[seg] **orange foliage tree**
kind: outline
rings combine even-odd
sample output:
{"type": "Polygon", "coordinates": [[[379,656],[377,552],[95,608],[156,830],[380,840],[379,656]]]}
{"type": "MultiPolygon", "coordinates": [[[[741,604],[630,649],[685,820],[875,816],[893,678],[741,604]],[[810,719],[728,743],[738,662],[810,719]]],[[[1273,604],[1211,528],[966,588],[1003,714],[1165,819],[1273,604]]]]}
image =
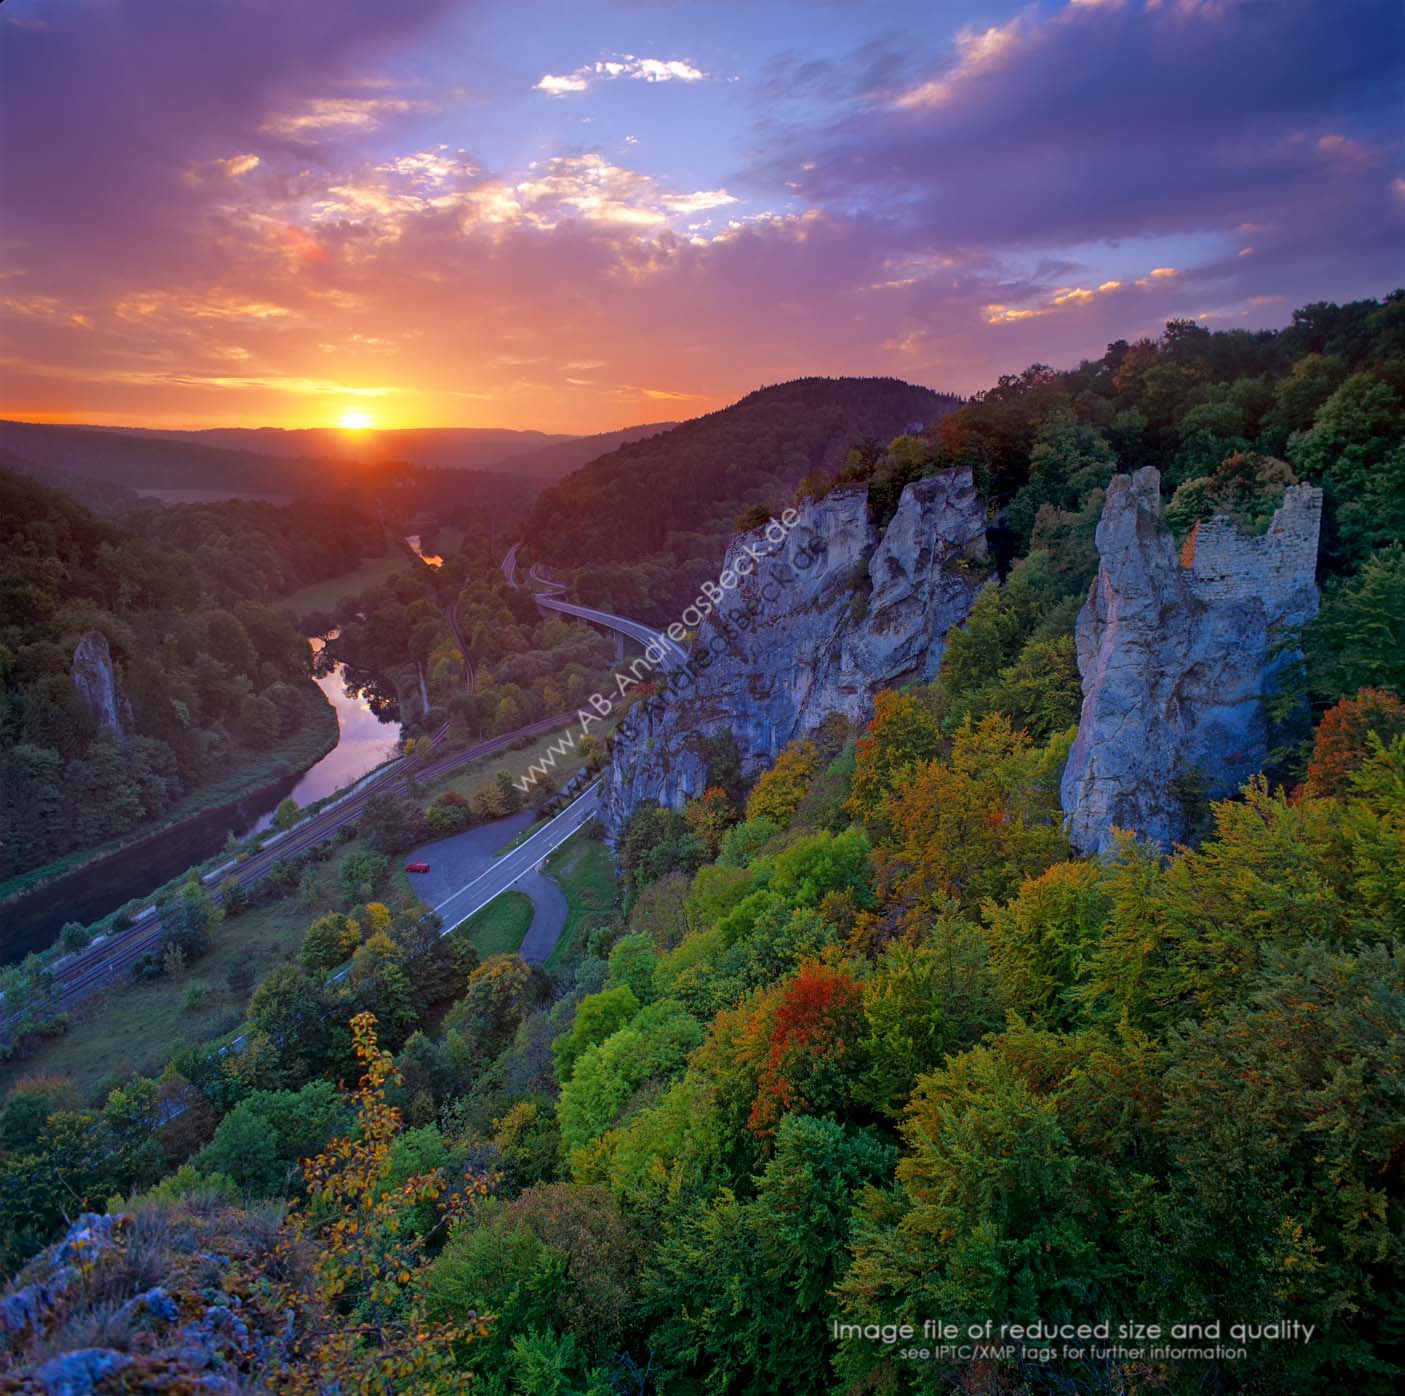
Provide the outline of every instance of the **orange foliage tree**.
{"type": "Polygon", "coordinates": [[[758,1072],[757,1091],[748,1123],[753,1133],[765,1140],[773,1136],[783,1116],[791,1112],[819,1115],[840,1113],[861,1070],[854,1053],[864,1030],[863,988],[846,967],[812,961],[803,964],[780,993],[779,1003],[759,1010],[770,1020],[765,1055],[758,1072]]]}
{"type": "Polygon", "coordinates": [[[1405,705],[1398,696],[1388,690],[1364,688],[1353,698],[1343,698],[1324,715],[1315,735],[1313,750],[1302,792],[1307,795],[1339,797],[1348,794],[1350,775],[1363,764],[1369,749],[1368,736],[1373,731],[1388,745],[1392,737],[1405,732],[1405,705]]]}
{"type": "Polygon", "coordinates": [[[929,708],[914,694],[887,690],[876,695],[873,719],[856,745],[856,762],[848,807],[854,815],[872,825],[881,821],[887,798],[905,772],[932,760],[941,748],[941,737],[936,720],[929,708]]]}
{"type": "Polygon", "coordinates": [[[1061,735],[1039,749],[1002,714],[991,714],[975,724],[969,718],[955,734],[949,758],[925,765],[887,801],[894,836],[879,854],[881,888],[918,916],[917,925],[934,909],[955,909],[974,914],[986,900],[1000,900],[1013,894],[1025,877],[1035,875],[1069,855],[1058,800],[1058,780],[1067,752],[1068,739],[1061,735]]]}

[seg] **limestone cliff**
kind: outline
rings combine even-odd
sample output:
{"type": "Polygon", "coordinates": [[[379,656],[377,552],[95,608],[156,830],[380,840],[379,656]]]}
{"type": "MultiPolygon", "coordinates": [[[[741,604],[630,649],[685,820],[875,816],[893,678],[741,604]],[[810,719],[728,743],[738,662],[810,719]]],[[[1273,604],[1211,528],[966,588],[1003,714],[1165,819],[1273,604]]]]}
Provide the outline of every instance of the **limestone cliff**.
{"type": "Polygon", "coordinates": [[[984,509],[967,470],[944,472],[909,484],[885,529],[871,523],[864,489],[842,489],[801,506],[783,542],[772,544],[763,529],[737,537],[728,552],[721,576],[752,570],[699,625],[686,667],[670,674],[661,692],[631,712],[617,737],[605,782],[604,817],[611,838],[618,837],[635,808],[649,801],[677,807],[706,787],[706,739],[731,731],[746,775],[756,775],[791,739],[812,733],[833,712],[857,721],[866,718],[877,690],[935,677],[949,629],[964,622],[987,578],[984,509]]]}
{"type": "Polygon", "coordinates": [[[82,705],[97,726],[112,733],[119,746],[125,747],[132,728],[132,715],[130,703],[120,689],[107,639],[100,631],[92,630],[84,634],[76,646],[71,667],[72,682],[82,705]]]}
{"type": "Polygon", "coordinates": [[[1084,853],[1107,851],[1115,828],[1128,830],[1164,848],[1185,833],[1177,777],[1196,772],[1211,796],[1229,794],[1264,765],[1270,735],[1264,703],[1283,667],[1300,661],[1279,642],[1317,612],[1315,576],[1322,491],[1305,485],[1290,487],[1266,534],[1246,537],[1225,517],[1198,525],[1179,555],[1162,515],[1159,474],[1149,467],[1111,481],[1096,535],[1101,567],[1077,623],[1077,651],[1084,696],[1079,730],[1063,776],[1062,800],[1073,845],[1084,853]]]}

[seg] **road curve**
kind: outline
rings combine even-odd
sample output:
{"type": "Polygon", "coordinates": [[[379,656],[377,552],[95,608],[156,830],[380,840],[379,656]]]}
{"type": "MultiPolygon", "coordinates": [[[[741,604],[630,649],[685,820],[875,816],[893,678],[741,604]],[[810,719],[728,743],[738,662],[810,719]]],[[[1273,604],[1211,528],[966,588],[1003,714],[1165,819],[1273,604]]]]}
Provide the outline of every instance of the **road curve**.
{"type": "Polygon", "coordinates": [[[653,647],[663,652],[662,666],[668,669],[686,662],[687,652],[682,645],[643,623],[592,608],[559,600],[553,596],[539,593],[533,597],[538,606],[560,612],[610,628],[635,640],[646,648],[653,647]]]}
{"type": "MultiPolygon", "coordinates": [[[[226,864],[203,876],[207,885],[216,886],[226,876],[233,876],[238,884],[247,888],[267,876],[276,863],[293,858],[329,838],[359,817],[369,799],[382,793],[405,790],[409,773],[421,783],[506,749],[523,736],[539,736],[571,720],[573,713],[565,713],[546,718],[407,771],[402,761],[273,840],[241,863],[226,864]]],[[[160,949],[162,938],[160,919],[154,908],[147,908],[128,929],[107,936],[52,968],[58,1011],[66,1013],[93,994],[122,981],[143,956],[160,949]]],[[[0,1031],[10,1028],[10,1020],[0,1021],[0,1031]]]]}
{"type": "MultiPolygon", "coordinates": [[[[533,587],[533,599],[541,607],[589,621],[622,634],[647,648],[653,646],[663,650],[663,667],[670,668],[686,662],[687,650],[679,643],[644,623],[604,611],[560,600],[558,594],[566,589],[564,585],[546,576],[540,563],[534,563],[528,573],[528,581],[533,587]]],[[[517,589],[517,554],[521,544],[516,542],[508,551],[502,563],[503,574],[509,585],[517,589]]]]}
{"type": "Polygon", "coordinates": [[[449,933],[529,874],[558,847],[597,815],[599,806],[599,784],[598,779],[570,804],[522,843],[497,858],[489,869],[432,908],[443,920],[442,934],[449,933]]]}
{"type": "Polygon", "coordinates": [[[528,964],[544,964],[554,950],[569,917],[569,902],[555,879],[543,872],[532,870],[517,881],[514,889],[527,895],[533,904],[533,918],[517,953],[528,964]]]}
{"type": "MultiPolygon", "coordinates": [[[[279,862],[296,856],[335,835],[338,830],[357,819],[367,800],[383,792],[405,789],[406,763],[402,760],[383,769],[320,812],[269,843],[242,863],[227,864],[203,876],[207,885],[216,886],[228,874],[245,888],[259,881],[279,862]]],[[[128,929],[105,937],[53,967],[52,976],[59,1012],[69,1012],[86,998],[119,982],[143,956],[161,948],[162,934],[159,917],[152,906],[139,915],[128,929]]],[[[556,599],[563,586],[542,574],[538,563],[529,570],[534,599],[541,607],[598,624],[663,652],[665,669],[686,661],[686,648],[642,622],[556,599]]],[[[426,781],[504,749],[523,736],[542,735],[569,720],[571,713],[541,720],[453,754],[430,761],[412,772],[417,781],[426,781]]],[[[501,565],[508,585],[518,587],[518,542],[509,549],[501,565]]],[[[533,838],[539,838],[588,798],[598,798],[594,785],[533,838]]],[[[437,748],[446,738],[449,726],[446,721],[430,736],[431,746],[437,748]]],[[[467,650],[459,636],[455,615],[449,617],[467,664],[467,650]]],[[[9,1018],[0,1020],[0,1035],[12,1025],[9,1018]]],[[[589,819],[586,814],[564,837],[589,819]]],[[[476,882],[455,896],[464,896],[476,882]]],[[[493,891],[481,905],[499,894],[493,891]]]]}

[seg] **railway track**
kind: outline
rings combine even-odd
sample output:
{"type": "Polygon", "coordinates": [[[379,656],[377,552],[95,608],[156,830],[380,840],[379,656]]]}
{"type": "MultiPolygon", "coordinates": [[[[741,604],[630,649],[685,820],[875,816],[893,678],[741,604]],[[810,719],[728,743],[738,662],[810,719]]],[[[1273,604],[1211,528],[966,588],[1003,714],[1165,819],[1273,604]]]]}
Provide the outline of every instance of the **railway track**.
{"type": "MultiPolygon", "coordinates": [[[[407,789],[409,777],[426,782],[507,749],[522,738],[540,736],[573,719],[573,712],[548,717],[462,750],[432,760],[410,772],[402,765],[389,769],[238,864],[222,866],[201,878],[208,886],[232,875],[241,886],[254,886],[279,863],[292,859],[335,836],[339,830],[356,821],[370,798],[407,789]]],[[[162,931],[159,914],[152,908],[134,920],[130,927],[107,937],[53,972],[59,1011],[68,1012],[91,995],[121,982],[144,956],[160,948],[162,931]]],[[[433,744],[441,745],[449,728],[447,722],[430,737],[433,744]]],[[[12,1026],[11,1019],[0,1023],[0,1032],[12,1026]]]]}
{"type": "MultiPolygon", "coordinates": [[[[408,771],[404,757],[238,864],[225,864],[202,877],[204,884],[215,887],[227,876],[233,876],[241,887],[254,886],[279,863],[292,859],[335,836],[338,831],[357,820],[366,803],[377,795],[406,789],[410,774],[418,781],[429,781],[510,747],[521,738],[538,736],[570,721],[574,714],[568,713],[545,718],[408,771]]],[[[102,939],[51,971],[59,1012],[68,1012],[89,997],[122,981],[142,958],[160,948],[163,935],[159,915],[154,908],[146,908],[127,929],[102,939]]],[[[641,644],[661,643],[673,663],[686,651],[641,622],[559,600],[564,586],[547,576],[534,563],[527,576],[539,606],[614,629],[641,644]]],[[[505,555],[501,569],[508,584],[517,588],[517,544],[505,555]]],[[[465,678],[471,683],[471,667],[452,607],[447,615],[465,660],[465,678]]],[[[434,749],[444,743],[450,726],[446,720],[429,738],[434,749]]],[[[9,1032],[15,1020],[0,1018],[0,1035],[9,1032]]]]}

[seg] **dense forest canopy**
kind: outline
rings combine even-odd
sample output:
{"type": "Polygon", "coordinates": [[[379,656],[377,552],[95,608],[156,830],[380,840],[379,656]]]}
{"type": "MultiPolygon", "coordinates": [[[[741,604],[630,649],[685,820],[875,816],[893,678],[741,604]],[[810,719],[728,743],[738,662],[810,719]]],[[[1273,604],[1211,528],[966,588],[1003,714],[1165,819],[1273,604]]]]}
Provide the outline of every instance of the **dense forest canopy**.
{"type": "Polygon", "coordinates": [[[900,409],[886,431],[859,429],[863,385],[881,383],[902,401],[895,380],[806,380],[753,394],[742,403],[598,460],[541,495],[527,523],[528,542],[539,556],[566,568],[581,599],[665,623],[715,576],[733,525],[789,502],[797,483],[810,496],[844,482],[869,481],[876,517],[887,516],[906,482],[925,471],[968,465],[989,505],[1002,564],[1037,537],[1060,553],[1060,566],[1086,573],[1103,486],[1114,471],[1158,467],[1168,499],[1186,487],[1171,516],[1181,530],[1215,509],[1263,508],[1297,478],[1324,485],[1327,497],[1325,564],[1334,574],[1360,563],[1371,551],[1405,535],[1400,436],[1405,395],[1405,299],[1397,292],[1380,300],[1305,306],[1282,331],[1213,330],[1193,321],[1171,321],[1160,339],[1112,343],[1101,357],[1062,371],[1037,363],[958,406],[952,400],[911,414],[928,426],[892,451],[882,447],[907,426],[900,409]],[[816,410],[826,388],[842,390],[828,408],[816,410]],[[796,421],[826,428],[812,438],[796,421]]]}
{"type": "Polygon", "coordinates": [[[0,877],[8,877],[132,832],[169,811],[183,795],[228,772],[232,762],[257,754],[309,721],[308,648],[288,619],[268,604],[299,584],[335,575],[361,556],[385,550],[384,531],[352,510],[292,511],[250,501],[140,511],[123,523],[98,518],[64,494],[0,469],[0,846],[0,877]],[[94,632],[103,638],[111,669],[99,657],[81,692],[73,670],[79,641],[94,632]]]}
{"type": "Polygon", "coordinates": [[[499,548],[480,524],[437,569],[419,568],[396,575],[369,592],[344,601],[333,613],[305,618],[313,630],[339,629],[328,651],[354,668],[386,676],[411,698],[400,706],[408,734],[417,736],[450,719],[453,731],[472,738],[506,733],[541,718],[574,711],[606,683],[615,646],[594,628],[556,615],[544,615],[526,590],[510,588],[502,575],[499,548]],[[431,706],[424,710],[417,679],[423,674],[431,706]]]}

